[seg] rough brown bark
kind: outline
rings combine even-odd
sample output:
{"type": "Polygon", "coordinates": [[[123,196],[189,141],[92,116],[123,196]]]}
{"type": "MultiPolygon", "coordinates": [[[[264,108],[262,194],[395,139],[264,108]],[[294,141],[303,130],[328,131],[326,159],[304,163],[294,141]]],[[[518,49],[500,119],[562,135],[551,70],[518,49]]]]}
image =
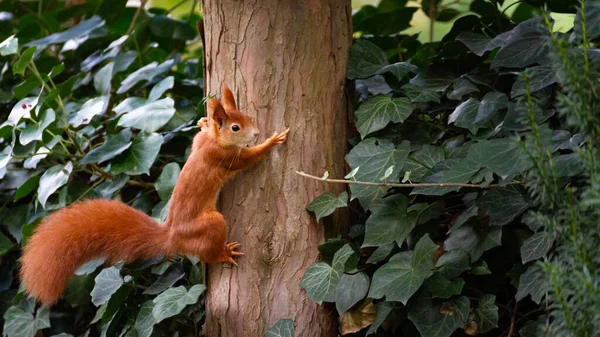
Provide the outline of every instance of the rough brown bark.
{"type": "Polygon", "coordinates": [[[289,126],[291,130],[286,144],[277,148],[261,163],[232,180],[222,191],[220,208],[228,222],[229,240],[242,242],[245,255],[238,260],[239,267],[224,265],[211,266],[208,271],[207,314],[205,332],[207,336],[264,336],[265,331],[283,317],[294,319],[298,332],[305,330],[304,336],[334,336],[336,327],[333,311],[312,302],[298,285],[306,268],[318,260],[317,245],[324,242],[324,226],[304,209],[313,198],[327,191],[338,193],[345,188],[302,178],[295,174],[296,170],[318,173],[328,170],[332,176],[343,176],[348,106],[344,91],[345,78],[351,35],[350,0],[205,0],[203,6],[204,19],[206,83],[207,93],[217,94],[224,79],[233,90],[240,109],[253,117],[264,138],[289,126]]]}

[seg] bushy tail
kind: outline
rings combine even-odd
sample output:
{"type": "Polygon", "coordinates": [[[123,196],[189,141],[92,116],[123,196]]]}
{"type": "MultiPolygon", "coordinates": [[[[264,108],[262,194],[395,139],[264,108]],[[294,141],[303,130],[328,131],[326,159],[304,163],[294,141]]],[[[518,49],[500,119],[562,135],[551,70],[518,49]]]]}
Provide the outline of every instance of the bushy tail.
{"type": "Polygon", "coordinates": [[[49,306],[57,302],[63,293],[69,279],[82,264],[93,259],[104,258],[110,263],[120,261],[131,262],[138,259],[145,259],[165,253],[168,240],[168,229],[156,222],[146,214],[117,201],[111,200],[87,200],[58,211],[45,218],[27,242],[23,252],[20,275],[27,292],[43,304],[49,306]]]}

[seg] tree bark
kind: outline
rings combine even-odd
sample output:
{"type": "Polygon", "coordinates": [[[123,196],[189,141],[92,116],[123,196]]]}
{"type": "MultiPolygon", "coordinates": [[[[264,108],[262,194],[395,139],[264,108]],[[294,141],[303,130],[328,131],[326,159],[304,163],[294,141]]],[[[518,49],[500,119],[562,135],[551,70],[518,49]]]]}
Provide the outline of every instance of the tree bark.
{"type": "Polygon", "coordinates": [[[250,1],[228,0],[205,0],[203,4],[205,41],[206,94],[218,94],[221,82],[226,81],[233,91],[240,110],[249,114],[261,132],[261,140],[290,126],[290,132],[287,142],[273,151],[264,161],[239,175],[224,187],[220,200],[220,208],[228,222],[228,241],[240,241],[245,255],[238,259],[239,267],[217,265],[209,266],[205,336],[264,336],[265,331],[283,318],[294,319],[297,334],[304,329],[304,336],[336,336],[335,317],[332,310],[312,302],[298,285],[307,267],[319,259],[317,246],[324,241],[324,225],[315,221],[314,216],[305,210],[314,197],[326,192],[341,193],[345,188],[299,177],[294,171],[304,171],[318,174],[328,170],[332,176],[343,176],[347,140],[348,104],[344,90],[349,48],[352,41],[350,0],[260,0],[250,1]]]}

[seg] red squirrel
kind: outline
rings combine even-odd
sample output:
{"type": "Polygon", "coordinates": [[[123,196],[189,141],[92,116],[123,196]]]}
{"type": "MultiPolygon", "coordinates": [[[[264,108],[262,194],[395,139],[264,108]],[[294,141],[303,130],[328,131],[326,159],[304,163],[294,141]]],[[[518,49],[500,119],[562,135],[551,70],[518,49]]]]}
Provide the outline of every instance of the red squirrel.
{"type": "Polygon", "coordinates": [[[257,138],[259,132],[248,116],[238,110],[231,90],[223,83],[222,90],[222,103],[213,97],[207,103],[208,118],[202,118],[198,123],[202,130],[194,136],[191,153],[182,170],[173,192],[166,221],[160,225],[146,214],[116,200],[89,200],[75,203],[69,207],[57,211],[46,217],[28,240],[23,252],[20,276],[27,292],[45,306],[54,305],[62,295],[70,277],[82,264],[93,259],[104,258],[110,265],[120,261],[127,263],[162,255],[167,256],[179,254],[192,255],[207,263],[227,262],[236,264],[233,258],[243,254],[235,250],[241,245],[236,242],[226,243],[227,232],[224,217],[216,210],[216,198],[223,184],[239,171],[260,161],[274,147],[286,141],[289,130],[274,134],[260,145],[246,147],[257,138]]]}

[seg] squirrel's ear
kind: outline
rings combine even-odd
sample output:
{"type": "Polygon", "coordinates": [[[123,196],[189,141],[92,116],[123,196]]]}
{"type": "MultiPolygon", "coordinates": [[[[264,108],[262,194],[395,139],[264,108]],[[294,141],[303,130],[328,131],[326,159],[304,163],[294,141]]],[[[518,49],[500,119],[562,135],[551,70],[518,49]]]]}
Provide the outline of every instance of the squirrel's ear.
{"type": "Polygon", "coordinates": [[[215,120],[219,126],[222,126],[225,121],[227,118],[227,114],[225,110],[221,104],[217,99],[213,98],[212,98],[210,99],[209,99],[207,104],[207,108],[210,118],[215,120]]]}
{"type": "Polygon", "coordinates": [[[236,105],[232,91],[229,88],[225,82],[223,82],[222,85],[221,91],[223,104],[226,110],[237,110],[236,105]]]}

